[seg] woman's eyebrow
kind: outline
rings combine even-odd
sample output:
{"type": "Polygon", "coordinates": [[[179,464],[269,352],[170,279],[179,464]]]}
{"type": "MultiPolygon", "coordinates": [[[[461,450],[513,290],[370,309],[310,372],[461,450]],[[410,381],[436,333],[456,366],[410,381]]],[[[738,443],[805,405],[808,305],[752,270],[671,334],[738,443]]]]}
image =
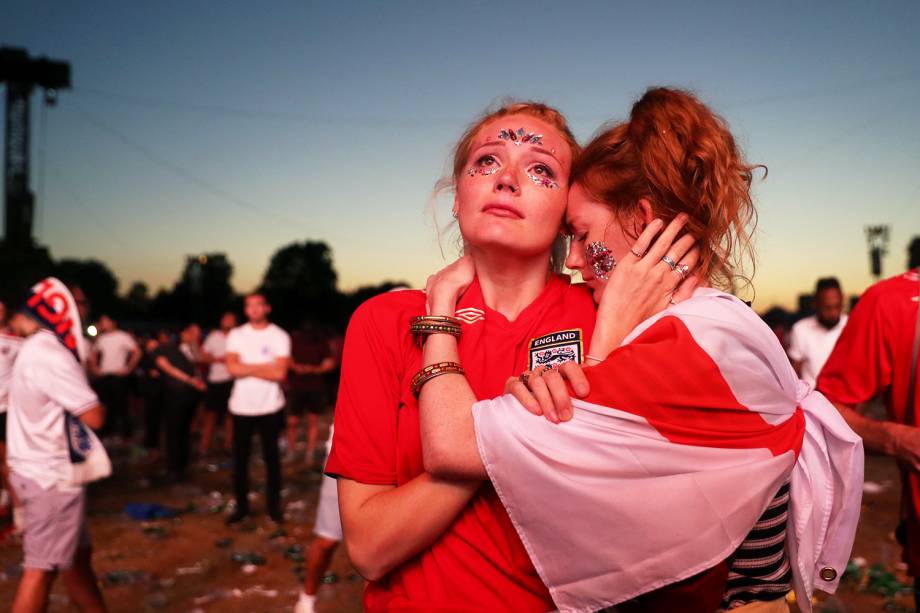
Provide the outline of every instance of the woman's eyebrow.
{"type": "Polygon", "coordinates": [[[538,152],[543,153],[552,157],[561,164],[561,160],[558,159],[555,154],[555,150],[548,150],[542,147],[537,146],[533,146],[532,149],[538,152]]]}
{"type": "MultiPolygon", "coordinates": [[[[485,147],[496,146],[507,148],[508,146],[508,141],[499,139],[485,141],[475,146],[471,151],[475,151],[485,147]]],[[[530,145],[530,149],[533,151],[544,154],[552,158],[561,165],[562,161],[556,156],[554,149],[550,150],[538,145],[530,145]]]]}
{"type": "Polygon", "coordinates": [[[491,146],[495,146],[506,147],[506,142],[501,140],[496,139],[494,140],[490,140],[482,142],[474,147],[473,150],[476,150],[485,147],[491,146]]]}

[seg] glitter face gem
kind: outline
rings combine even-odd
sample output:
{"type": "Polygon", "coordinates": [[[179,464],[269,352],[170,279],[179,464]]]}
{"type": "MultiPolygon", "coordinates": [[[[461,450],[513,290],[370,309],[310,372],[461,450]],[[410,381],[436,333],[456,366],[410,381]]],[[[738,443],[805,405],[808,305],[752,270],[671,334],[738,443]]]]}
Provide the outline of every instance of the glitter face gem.
{"type": "Polygon", "coordinates": [[[499,134],[498,138],[512,142],[514,145],[519,146],[524,143],[529,143],[533,145],[541,145],[543,136],[542,134],[537,134],[533,132],[525,132],[524,128],[520,128],[516,131],[512,129],[502,129],[499,134]]]}
{"type": "Polygon", "coordinates": [[[597,279],[603,280],[607,279],[611,270],[615,267],[616,263],[609,248],[603,243],[599,241],[595,241],[586,245],[586,259],[594,274],[597,279]]]}
{"type": "Polygon", "coordinates": [[[548,177],[534,174],[528,173],[528,176],[533,183],[540,186],[550,189],[555,189],[559,187],[558,183],[548,177]]]}
{"type": "Polygon", "coordinates": [[[475,167],[470,167],[467,171],[468,176],[474,177],[478,175],[483,176],[488,176],[493,174],[498,171],[498,167],[496,164],[491,166],[475,167]]]}

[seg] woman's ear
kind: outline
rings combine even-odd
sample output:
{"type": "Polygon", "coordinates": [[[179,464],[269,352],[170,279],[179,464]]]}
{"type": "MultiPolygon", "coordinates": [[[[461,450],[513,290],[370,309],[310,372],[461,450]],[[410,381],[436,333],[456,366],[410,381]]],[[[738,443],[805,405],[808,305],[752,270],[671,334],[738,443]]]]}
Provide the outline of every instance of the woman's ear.
{"type": "Polygon", "coordinates": [[[643,226],[643,228],[649,224],[655,218],[651,204],[647,199],[641,198],[638,202],[639,216],[643,226]]]}
{"type": "Polygon", "coordinates": [[[645,197],[638,200],[636,211],[632,218],[633,230],[635,237],[642,233],[651,221],[655,219],[651,204],[645,197]]]}

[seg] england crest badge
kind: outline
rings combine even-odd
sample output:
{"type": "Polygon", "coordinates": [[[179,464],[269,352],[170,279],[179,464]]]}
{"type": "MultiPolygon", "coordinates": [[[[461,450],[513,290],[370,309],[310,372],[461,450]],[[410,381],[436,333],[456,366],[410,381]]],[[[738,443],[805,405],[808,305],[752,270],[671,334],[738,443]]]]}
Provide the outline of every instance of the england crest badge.
{"type": "Polygon", "coordinates": [[[532,370],[539,366],[546,368],[554,368],[567,361],[583,362],[583,335],[581,329],[571,329],[551,333],[532,339],[529,344],[529,369],[532,370]]]}

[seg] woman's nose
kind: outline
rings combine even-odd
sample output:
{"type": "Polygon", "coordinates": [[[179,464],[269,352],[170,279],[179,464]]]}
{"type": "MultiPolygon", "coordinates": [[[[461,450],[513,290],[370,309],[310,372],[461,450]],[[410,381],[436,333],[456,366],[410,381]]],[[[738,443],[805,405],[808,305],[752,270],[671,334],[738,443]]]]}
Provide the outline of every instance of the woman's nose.
{"type": "Polygon", "coordinates": [[[514,195],[520,192],[520,186],[513,170],[503,170],[498,176],[496,183],[495,190],[499,192],[507,191],[514,195]]]}
{"type": "Polygon", "coordinates": [[[572,270],[579,270],[583,268],[584,264],[584,255],[579,248],[579,243],[573,240],[569,247],[569,252],[566,258],[565,263],[566,267],[572,270]]]}

